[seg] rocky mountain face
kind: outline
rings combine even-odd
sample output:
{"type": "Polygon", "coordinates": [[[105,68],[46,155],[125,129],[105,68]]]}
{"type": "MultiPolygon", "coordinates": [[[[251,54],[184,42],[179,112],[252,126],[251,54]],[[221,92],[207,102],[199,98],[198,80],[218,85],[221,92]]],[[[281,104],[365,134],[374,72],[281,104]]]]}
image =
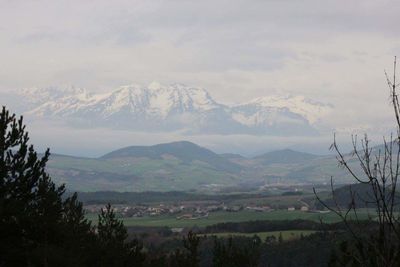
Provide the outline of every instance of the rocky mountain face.
{"type": "Polygon", "coordinates": [[[92,93],[80,88],[35,88],[22,90],[16,94],[23,102],[24,112],[32,117],[39,117],[64,119],[71,123],[82,126],[105,127],[134,130],[163,132],[168,131],[178,131],[191,134],[255,134],[278,135],[313,135],[318,134],[318,122],[331,110],[332,106],[307,99],[301,96],[273,96],[261,97],[246,103],[230,106],[219,103],[213,99],[206,90],[180,84],[164,85],[154,82],[147,86],[133,85],[123,86],[106,93],[92,93]]]}

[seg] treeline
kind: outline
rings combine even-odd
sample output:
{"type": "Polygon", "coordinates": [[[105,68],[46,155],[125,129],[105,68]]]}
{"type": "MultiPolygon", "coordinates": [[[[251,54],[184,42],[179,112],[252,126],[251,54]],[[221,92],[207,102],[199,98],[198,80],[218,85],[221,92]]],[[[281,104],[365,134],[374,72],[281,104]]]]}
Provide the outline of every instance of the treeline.
{"type": "MultiPolygon", "coordinates": [[[[185,253],[189,253],[181,240],[169,238],[155,246],[149,246],[146,261],[147,266],[192,266],[207,267],[211,266],[218,267],[256,267],[260,266],[279,267],[313,267],[336,266],[358,266],[342,264],[341,260],[345,257],[353,257],[357,245],[351,242],[352,238],[347,231],[321,231],[311,235],[305,236],[301,235],[299,239],[289,240],[285,240],[279,237],[267,236],[263,241],[259,236],[255,235],[251,237],[239,236],[236,235],[223,238],[219,238],[212,236],[197,234],[198,242],[196,246],[196,252],[189,257],[196,258],[197,265],[191,265],[185,260],[185,264],[179,265],[176,256],[180,255],[177,251],[185,253]]],[[[365,225],[365,238],[373,230],[369,225],[365,225]]],[[[371,267],[376,265],[366,265],[371,267]]]]}
{"type": "Polygon", "coordinates": [[[331,226],[327,224],[315,222],[314,221],[302,220],[277,220],[269,221],[261,220],[257,221],[235,222],[220,223],[208,226],[205,227],[204,232],[207,233],[232,232],[247,233],[251,233],[273,231],[298,230],[315,230],[317,231],[324,230],[331,226]]]}
{"type": "Polygon", "coordinates": [[[331,241],[336,235],[328,232],[323,232],[304,237],[296,240],[286,241],[282,239],[269,239],[263,240],[256,235],[251,237],[239,236],[233,236],[225,238],[220,238],[207,236],[197,235],[198,242],[196,244],[195,254],[190,252],[180,239],[170,239],[155,247],[151,247],[148,251],[146,262],[149,266],[190,266],[207,267],[211,266],[216,267],[256,267],[260,266],[279,267],[317,267],[329,266],[330,261],[334,261],[332,251],[336,250],[337,244],[331,241]],[[185,260],[184,264],[180,265],[176,257],[183,253],[187,253],[185,257],[195,259],[196,265],[190,265],[189,260],[185,260]]]}
{"type": "Polygon", "coordinates": [[[260,220],[256,221],[234,222],[219,223],[217,224],[207,226],[203,229],[199,229],[199,233],[217,233],[224,232],[231,233],[235,232],[242,233],[250,233],[265,232],[276,231],[299,230],[329,231],[344,231],[348,229],[348,226],[351,226],[356,223],[359,227],[363,224],[368,224],[369,227],[373,227],[374,223],[372,222],[366,222],[361,221],[355,222],[348,222],[347,225],[343,222],[331,223],[325,223],[312,221],[308,220],[297,219],[295,220],[260,220]]]}

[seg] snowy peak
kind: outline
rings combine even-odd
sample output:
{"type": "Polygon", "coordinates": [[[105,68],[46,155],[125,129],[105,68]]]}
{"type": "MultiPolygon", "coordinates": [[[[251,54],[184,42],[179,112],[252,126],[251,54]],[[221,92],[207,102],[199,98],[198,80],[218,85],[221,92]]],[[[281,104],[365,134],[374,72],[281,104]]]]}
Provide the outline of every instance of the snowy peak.
{"type": "Polygon", "coordinates": [[[206,90],[198,88],[191,87],[181,84],[174,84],[167,86],[163,86],[158,83],[154,82],[149,85],[148,89],[152,92],[151,96],[150,105],[151,108],[160,110],[162,113],[171,112],[181,112],[199,110],[203,111],[213,109],[219,106],[211,97],[206,90]]]}
{"type": "Polygon", "coordinates": [[[218,108],[219,106],[204,89],[189,87],[182,84],[174,84],[166,86],[153,82],[147,87],[133,84],[119,87],[108,93],[98,94],[89,94],[85,89],[77,88],[50,88],[38,89],[36,88],[24,90],[20,94],[29,99],[34,103],[38,105],[28,113],[43,116],[54,115],[65,116],[69,116],[74,114],[89,113],[97,112],[106,118],[120,114],[144,115],[150,117],[167,118],[165,117],[188,112],[200,112],[218,108]]]}
{"type": "Polygon", "coordinates": [[[181,131],[193,134],[198,133],[225,134],[256,134],[277,135],[314,134],[318,132],[316,123],[333,108],[329,105],[307,99],[301,96],[273,96],[261,97],[240,105],[228,106],[219,103],[213,99],[205,89],[178,84],[163,85],[157,82],[153,82],[146,86],[134,84],[119,87],[106,93],[89,93],[86,89],[72,87],[64,88],[51,87],[47,88],[35,88],[22,90],[19,94],[30,101],[25,112],[33,116],[66,118],[69,122],[76,121],[84,125],[125,128],[144,131],[181,131]]]}
{"type": "Polygon", "coordinates": [[[186,86],[181,84],[176,84],[165,86],[155,82],[153,82],[147,87],[143,87],[136,85],[123,86],[113,91],[108,98],[104,98],[101,102],[107,102],[105,109],[106,113],[115,113],[125,109],[135,113],[147,113],[152,116],[156,115],[164,118],[177,113],[202,111],[212,109],[218,107],[217,103],[213,100],[205,90],[186,86]]]}
{"type": "Polygon", "coordinates": [[[73,86],[69,87],[57,87],[37,88],[35,87],[31,88],[27,88],[20,91],[19,94],[24,97],[32,103],[43,103],[48,101],[52,101],[64,98],[65,97],[74,97],[83,99],[89,97],[89,94],[86,89],[82,88],[77,88],[73,86]]]}
{"type": "Polygon", "coordinates": [[[256,107],[260,109],[269,109],[273,108],[278,109],[286,109],[291,112],[300,115],[306,119],[310,124],[313,124],[323,117],[329,114],[332,110],[332,105],[326,104],[309,99],[308,99],[303,96],[296,96],[290,95],[282,96],[278,96],[269,96],[256,98],[246,103],[238,106],[252,106],[256,107]]]}
{"type": "Polygon", "coordinates": [[[147,105],[148,101],[148,92],[143,88],[139,86],[135,85],[131,85],[127,86],[123,86],[113,91],[108,95],[103,95],[103,97],[95,96],[95,100],[92,105],[98,106],[103,108],[102,113],[105,115],[111,115],[123,111],[128,112],[132,112],[136,113],[143,112],[143,108],[147,105]]]}

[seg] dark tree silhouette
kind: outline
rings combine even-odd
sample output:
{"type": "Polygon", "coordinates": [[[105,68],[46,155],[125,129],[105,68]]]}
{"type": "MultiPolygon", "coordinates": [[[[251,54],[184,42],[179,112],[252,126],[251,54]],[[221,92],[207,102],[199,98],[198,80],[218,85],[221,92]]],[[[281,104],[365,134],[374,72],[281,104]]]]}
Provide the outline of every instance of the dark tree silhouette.
{"type": "Polygon", "coordinates": [[[117,218],[115,213],[110,204],[103,208],[98,217],[98,224],[97,228],[98,234],[98,241],[101,248],[100,254],[98,255],[99,259],[99,266],[142,266],[145,259],[142,243],[135,239],[129,242],[125,242],[128,237],[127,230],[123,224],[123,222],[117,218]]]}
{"type": "Polygon", "coordinates": [[[200,262],[198,249],[199,247],[200,239],[196,234],[191,231],[189,231],[186,237],[184,237],[182,241],[184,249],[177,248],[172,254],[170,258],[170,265],[172,266],[183,267],[198,267],[200,262]]]}
{"type": "Polygon", "coordinates": [[[369,137],[365,134],[361,142],[357,142],[357,136],[352,136],[353,150],[349,155],[342,153],[335,138],[331,147],[337,154],[338,163],[346,170],[356,183],[364,184],[369,189],[365,196],[361,197],[350,187],[349,194],[351,200],[347,207],[343,207],[336,198],[331,178],[332,195],[334,203],[333,207],[320,199],[314,190],[318,200],[327,208],[338,215],[345,224],[351,236],[349,240],[341,242],[339,252],[331,262],[331,266],[379,266],[386,267],[400,265],[400,233],[397,184],[400,170],[400,107],[398,97],[398,84],[396,84],[396,56],[394,62],[392,79],[385,73],[390,90],[390,97],[396,121],[397,134],[388,138],[383,137],[383,146],[371,147],[369,137]],[[361,222],[358,217],[356,205],[357,201],[362,201],[365,206],[372,208],[368,223],[361,222]],[[360,172],[350,165],[350,161],[358,161],[362,172],[360,172]]]}
{"type": "Polygon", "coordinates": [[[60,228],[63,218],[64,203],[61,197],[65,191],[64,185],[56,186],[51,180],[45,169],[50,153],[46,151],[43,157],[39,158],[32,145],[28,145],[29,138],[24,126],[22,117],[17,120],[14,114],[12,115],[3,107],[0,116],[0,235],[1,239],[0,250],[1,255],[0,262],[11,264],[31,265],[35,264],[49,266],[51,260],[59,254],[54,252],[55,248],[62,238],[60,228]]]}
{"type": "Polygon", "coordinates": [[[228,238],[228,240],[220,239],[222,240],[215,239],[214,243],[213,256],[213,266],[218,267],[253,267],[258,266],[260,257],[260,250],[261,240],[256,236],[254,236],[250,244],[244,240],[239,239],[235,240],[231,237],[228,238]]]}
{"type": "Polygon", "coordinates": [[[18,119],[3,107],[0,113],[0,266],[141,266],[144,260],[141,244],[136,239],[127,242],[127,231],[122,222],[117,219],[109,204],[100,215],[97,229],[86,219],[82,204],[77,199],[76,193],[69,197],[65,197],[65,185],[57,186],[46,171],[46,164],[50,155],[48,149],[41,158],[29,142],[28,134],[25,130],[22,116],[18,119]]]}

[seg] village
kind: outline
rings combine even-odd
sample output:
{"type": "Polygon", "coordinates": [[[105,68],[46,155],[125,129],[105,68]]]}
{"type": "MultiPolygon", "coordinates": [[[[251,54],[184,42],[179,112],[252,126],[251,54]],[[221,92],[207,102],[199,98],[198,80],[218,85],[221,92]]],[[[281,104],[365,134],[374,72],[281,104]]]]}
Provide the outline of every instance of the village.
{"type": "MultiPolygon", "coordinates": [[[[186,203],[164,204],[151,205],[137,204],[118,204],[113,206],[115,212],[122,217],[126,218],[137,217],[143,217],[167,215],[174,215],[177,220],[191,220],[203,218],[208,218],[209,213],[222,211],[227,212],[239,212],[244,210],[256,212],[269,212],[277,210],[267,205],[227,205],[224,203],[199,203],[186,203]]],[[[296,210],[304,212],[321,212],[323,211],[311,210],[306,204],[301,206],[294,206],[280,207],[279,210],[296,211],[296,210]]],[[[98,213],[105,205],[95,204],[97,205],[89,205],[83,207],[89,213],[98,213]]]]}

